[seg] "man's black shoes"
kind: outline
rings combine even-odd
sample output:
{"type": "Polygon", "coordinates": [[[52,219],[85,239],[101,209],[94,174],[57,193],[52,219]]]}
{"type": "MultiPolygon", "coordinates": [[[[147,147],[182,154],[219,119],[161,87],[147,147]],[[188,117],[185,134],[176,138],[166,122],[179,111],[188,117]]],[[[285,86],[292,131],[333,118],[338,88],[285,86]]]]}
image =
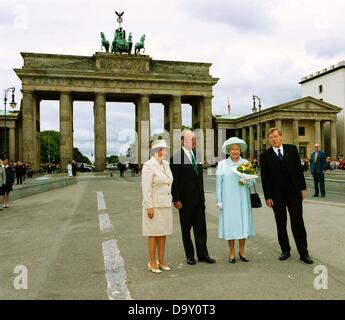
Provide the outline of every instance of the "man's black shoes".
{"type": "Polygon", "coordinates": [[[290,253],[291,252],[282,252],[280,256],[279,255],[279,260],[282,261],[286,260],[291,256],[290,253]]]}
{"type": "Polygon", "coordinates": [[[208,256],[205,257],[197,260],[199,260],[199,262],[204,262],[212,264],[216,262],[216,260],[211,258],[208,256]]]}
{"type": "Polygon", "coordinates": [[[311,259],[309,255],[304,255],[306,256],[300,257],[300,261],[301,260],[307,264],[313,264],[313,260],[311,259]]]}
{"type": "Polygon", "coordinates": [[[191,265],[195,265],[196,264],[196,260],[193,258],[187,258],[187,264],[191,265]]]}

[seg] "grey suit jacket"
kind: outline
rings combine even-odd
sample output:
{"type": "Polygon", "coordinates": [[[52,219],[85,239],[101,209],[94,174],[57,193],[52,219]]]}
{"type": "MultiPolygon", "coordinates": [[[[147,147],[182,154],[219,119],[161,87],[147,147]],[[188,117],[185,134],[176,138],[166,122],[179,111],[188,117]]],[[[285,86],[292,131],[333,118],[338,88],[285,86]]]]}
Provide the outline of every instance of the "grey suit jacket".
{"type": "Polygon", "coordinates": [[[0,165],[0,186],[3,185],[7,184],[6,183],[6,173],[5,168],[0,165]]]}

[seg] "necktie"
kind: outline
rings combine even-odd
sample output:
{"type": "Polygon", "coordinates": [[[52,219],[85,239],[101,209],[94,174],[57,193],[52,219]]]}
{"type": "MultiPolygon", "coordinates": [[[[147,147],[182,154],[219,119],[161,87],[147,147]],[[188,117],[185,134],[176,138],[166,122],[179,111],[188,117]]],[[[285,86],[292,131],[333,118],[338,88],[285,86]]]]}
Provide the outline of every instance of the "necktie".
{"type": "Polygon", "coordinates": [[[193,152],[191,150],[190,152],[191,160],[193,168],[196,174],[198,175],[198,170],[194,156],[193,152]]]}
{"type": "Polygon", "coordinates": [[[283,156],[279,148],[278,151],[278,156],[279,160],[283,161],[281,160],[283,160],[283,156]]]}

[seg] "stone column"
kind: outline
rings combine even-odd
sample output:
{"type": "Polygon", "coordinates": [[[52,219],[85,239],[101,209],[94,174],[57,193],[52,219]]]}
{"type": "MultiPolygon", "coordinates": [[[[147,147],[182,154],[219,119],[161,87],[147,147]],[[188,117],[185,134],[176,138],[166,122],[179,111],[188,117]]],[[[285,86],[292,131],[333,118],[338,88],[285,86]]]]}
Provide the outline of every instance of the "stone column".
{"type": "Polygon", "coordinates": [[[34,122],[35,142],[36,162],[32,165],[33,169],[37,171],[38,170],[40,169],[40,158],[41,154],[40,149],[41,140],[40,135],[40,103],[41,99],[40,98],[36,96],[34,99],[34,122]]]}
{"type": "MultiPolygon", "coordinates": [[[[72,118],[71,120],[72,101],[71,94],[68,92],[61,92],[60,95],[60,165],[62,173],[67,171],[67,165],[69,161],[73,160],[73,155],[72,132],[72,118]]],[[[96,140],[95,143],[96,145],[96,140]]]]}
{"type": "Polygon", "coordinates": [[[9,161],[13,160],[14,161],[16,160],[16,156],[15,153],[16,149],[15,136],[15,128],[9,128],[9,161]]]}
{"type": "Polygon", "coordinates": [[[22,108],[22,150],[22,159],[18,159],[25,162],[35,163],[36,159],[35,141],[34,118],[34,96],[32,91],[23,91],[22,108]]]}
{"type": "MultiPolygon", "coordinates": [[[[106,162],[106,101],[104,93],[96,93],[94,103],[94,141],[95,147],[94,151],[95,157],[95,169],[97,172],[101,172],[105,170],[106,162]]],[[[72,121],[71,123],[71,131],[72,129],[72,121]]]]}
{"type": "Polygon", "coordinates": [[[323,151],[325,151],[325,144],[324,129],[324,124],[325,123],[321,122],[321,146],[320,150],[322,148],[323,151]]]}
{"type": "Polygon", "coordinates": [[[295,119],[294,119],[292,123],[292,128],[293,140],[293,144],[296,145],[296,146],[299,151],[299,120],[295,119]]]}
{"type": "Polygon", "coordinates": [[[141,95],[138,99],[136,105],[136,114],[137,120],[136,118],[137,126],[137,146],[136,146],[138,157],[137,155],[138,164],[141,165],[145,163],[149,159],[150,137],[150,104],[148,95],[141,95]]]}
{"type": "Polygon", "coordinates": [[[282,120],[276,120],[275,123],[275,127],[279,129],[281,132],[282,128],[282,120]]]}
{"type": "Polygon", "coordinates": [[[331,156],[336,157],[337,153],[337,138],[336,125],[336,121],[331,121],[330,130],[331,149],[331,156]]]}
{"type": "Polygon", "coordinates": [[[314,138],[315,136],[314,141],[315,141],[314,144],[316,143],[320,144],[320,150],[321,150],[323,146],[322,147],[321,140],[321,126],[320,121],[315,121],[314,124],[314,138]]]}
{"type": "Polygon", "coordinates": [[[181,136],[182,120],[181,101],[181,97],[179,96],[171,96],[170,101],[170,106],[171,110],[170,114],[171,118],[170,123],[170,142],[171,154],[174,155],[181,147],[181,136]]]}
{"type": "Polygon", "coordinates": [[[270,147],[270,143],[268,138],[268,134],[270,127],[271,129],[270,122],[266,122],[265,125],[265,137],[264,135],[265,143],[265,150],[266,150],[270,147]]]}
{"type": "Polygon", "coordinates": [[[257,148],[258,154],[258,158],[262,152],[263,148],[263,144],[262,131],[262,125],[260,122],[257,126],[257,138],[258,150],[257,148]]]}
{"type": "Polygon", "coordinates": [[[18,152],[16,160],[21,161],[23,160],[23,133],[22,122],[21,122],[18,128],[18,152]]]}
{"type": "MultiPolygon", "coordinates": [[[[248,128],[244,127],[242,129],[242,140],[243,140],[248,144],[249,144],[248,142],[247,129],[248,128]]],[[[248,152],[247,149],[244,153],[243,151],[243,157],[246,158],[248,157],[248,152]]]]}
{"type": "Polygon", "coordinates": [[[214,134],[212,124],[212,97],[206,96],[205,95],[202,99],[203,113],[202,111],[203,126],[200,128],[203,129],[204,143],[204,155],[201,154],[201,157],[200,161],[206,165],[210,165],[214,163],[214,134]]]}
{"type": "Polygon", "coordinates": [[[254,157],[254,128],[252,124],[249,128],[249,158],[253,159],[254,157]]]}

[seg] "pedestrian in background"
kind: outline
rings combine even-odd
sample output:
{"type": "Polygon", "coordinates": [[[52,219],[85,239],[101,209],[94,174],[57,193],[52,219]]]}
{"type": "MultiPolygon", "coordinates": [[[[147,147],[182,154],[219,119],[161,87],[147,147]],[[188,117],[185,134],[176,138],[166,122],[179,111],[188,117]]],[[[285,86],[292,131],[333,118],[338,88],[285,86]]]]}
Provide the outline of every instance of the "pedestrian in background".
{"type": "Polygon", "coordinates": [[[321,191],[321,197],[325,197],[325,184],[324,175],[326,170],[327,164],[326,157],[325,153],[320,150],[320,146],[316,143],[314,146],[314,151],[311,155],[310,160],[310,171],[313,177],[314,185],[314,193],[313,197],[318,197],[319,195],[319,191],[321,191]]]}
{"type": "Polygon", "coordinates": [[[72,178],[73,177],[72,168],[72,163],[70,160],[67,165],[67,170],[68,178],[72,178]]]}
{"type": "MultiPolygon", "coordinates": [[[[6,176],[5,167],[4,169],[2,165],[2,161],[0,158],[0,196],[3,197],[4,193],[5,195],[5,191],[4,187],[6,183],[6,176]]],[[[4,201],[0,201],[0,210],[3,210],[2,203],[4,201]]],[[[2,200],[4,199],[0,199],[2,200]]]]}
{"type": "Polygon", "coordinates": [[[3,159],[3,161],[2,165],[5,170],[6,179],[6,183],[3,186],[4,190],[3,201],[3,208],[9,208],[8,201],[9,203],[9,195],[12,190],[13,190],[12,187],[14,182],[14,178],[13,169],[9,164],[7,157],[6,159],[3,159]]]}

